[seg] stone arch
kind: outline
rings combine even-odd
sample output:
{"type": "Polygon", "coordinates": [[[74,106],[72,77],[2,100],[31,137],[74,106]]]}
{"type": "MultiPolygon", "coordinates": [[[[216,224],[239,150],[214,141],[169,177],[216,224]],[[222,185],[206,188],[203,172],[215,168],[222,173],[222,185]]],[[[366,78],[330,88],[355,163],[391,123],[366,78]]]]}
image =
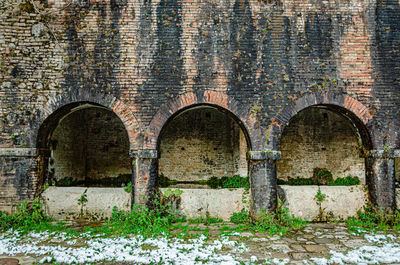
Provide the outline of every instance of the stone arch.
{"type": "Polygon", "coordinates": [[[256,123],[255,118],[251,117],[249,111],[243,108],[240,104],[225,93],[214,91],[206,91],[201,94],[196,94],[192,92],[188,92],[180,95],[178,97],[162,106],[154,116],[144,137],[144,149],[157,149],[158,139],[161,131],[171,117],[182,110],[197,105],[212,105],[229,111],[236,119],[249,139],[248,140],[249,147],[253,149],[260,148],[261,145],[260,140],[261,136],[260,129],[256,123]]]}
{"type": "Polygon", "coordinates": [[[290,119],[292,118],[301,111],[309,107],[318,105],[323,106],[344,116],[349,119],[357,130],[364,147],[370,150],[374,148],[373,147],[370,131],[372,130],[372,116],[368,108],[360,102],[350,96],[339,93],[329,92],[323,92],[321,93],[315,93],[306,95],[292,102],[287,106],[281,112],[272,123],[269,131],[271,132],[268,138],[268,146],[277,150],[279,145],[282,134],[285,128],[289,123],[290,119]]]}
{"type": "Polygon", "coordinates": [[[130,145],[130,150],[137,150],[139,147],[139,136],[141,135],[140,130],[141,127],[138,121],[128,106],[120,100],[110,95],[106,95],[98,93],[91,93],[83,91],[73,92],[52,96],[47,102],[41,110],[35,123],[30,138],[32,139],[33,147],[41,148],[41,141],[40,137],[44,130],[43,126],[46,122],[53,118],[57,111],[69,105],[84,103],[95,104],[106,108],[114,112],[122,122],[128,134],[130,145]]]}

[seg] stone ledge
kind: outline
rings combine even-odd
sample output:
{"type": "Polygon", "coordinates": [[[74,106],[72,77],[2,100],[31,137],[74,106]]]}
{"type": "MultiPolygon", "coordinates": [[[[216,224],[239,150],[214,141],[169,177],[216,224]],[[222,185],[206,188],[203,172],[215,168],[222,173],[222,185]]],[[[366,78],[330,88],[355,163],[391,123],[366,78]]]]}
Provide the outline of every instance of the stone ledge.
{"type": "Polygon", "coordinates": [[[0,148],[0,157],[32,157],[37,156],[37,149],[35,148],[0,148]]]}
{"type": "MultiPolygon", "coordinates": [[[[249,192],[242,188],[232,189],[210,189],[182,188],[181,202],[178,207],[178,210],[185,214],[187,218],[207,217],[207,214],[212,217],[219,217],[228,222],[233,213],[237,213],[244,209],[249,210],[250,195],[249,192]]],[[[161,192],[164,193],[168,188],[160,188],[161,192]]]]}
{"type": "Polygon", "coordinates": [[[47,214],[57,220],[73,220],[81,217],[81,206],[77,203],[84,193],[86,194],[87,202],[82,209],[84,214],[83,217],[90,220],[102,220],[108,218],[110,218],[113,212],[113,207],[116,206],[119,210],[130,211],[131,207],[131,193],[127,192],[122,188],[74,187],[54,187],[50,186],[41,195],[47,214]]]}
{"type": "Polygon", "coordinates": [[[400,149],[391,149],[387,150],[375,149],[376,150],[371,150],[370,153],[371,157],[376,158],[399,158],[400,156],[400,149]]]}
{"type": "Polygon", "coordinates": [[[249,154],[250,160],[280,160],[281,158],[281,153],[282,152],[273,150],[271,151],[250,151],[249,154]]]}
{"type": "Polygon", "coordinates": [[[350,186],[318,186],[314,185],[300,186],[278,185],[278,193],[281,200],[284,204],[294,216],[302,218],[309,221],[318,220],[320,216],[324,220],[331,221],[336,220],[343,220],[357,215],[357,211],[362,209],[368,202],[368,191],[366,190],[364,185],[350,186]],[[319,206],[315,198],[318,190],[326,196],[319,206]]]}
{"type": "Polygon", "coordinates": [[[145,159],[154,159],[158,158],[158,155],[157,150],[149,149],[151,150],[139,150],[138,153],[138,158],[145,159]]]}

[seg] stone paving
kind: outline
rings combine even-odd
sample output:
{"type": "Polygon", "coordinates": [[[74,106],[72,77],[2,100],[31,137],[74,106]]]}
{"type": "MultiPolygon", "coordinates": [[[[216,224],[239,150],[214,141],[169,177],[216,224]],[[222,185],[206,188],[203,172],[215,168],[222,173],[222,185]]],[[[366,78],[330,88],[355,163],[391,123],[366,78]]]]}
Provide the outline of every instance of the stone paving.
{"type": "MultiPolygon", "coordinates": [[[[346,225],[342,223],[315,223],[307,225],[304,229],[294,232],[289,233],[283,236],[273,236],[263,233],[242,232],[240,235],[230,236],[231,239],[245,243],[249,250],[241,255],[246,258],[257,257],[258,261],[270,260],[274,259],[289,260],[287,264],[302,264],[313,263],[308,260],[312,258],[329,257],[331,251],[346,253],[352,249],[372,244],[361,235],[357,235],[349,233],[346,225]]],[[[219,226],[209,226],[209,233],[218,233],[219,226]]]]}
{"type": "MultiPolygon", "coordinates": [[[[243,261],[251,261],[255,264],[265,264],[265,260],[274,261],[271,263],[292,264],[314,264],[310,259],[314,258],[329,257],[331,251],[346,253],[353,249],[372,244],[367,241],[363,235],[350,234],[347,230],[346,224],[336,223],[333,224],[325,223],[308,224],[304,229],[281,236],[270,236],[264,233],[254,233],[248,232],[234,233],[228,237],[232,240],[242,242],[248,247],[248,251],[241,253],[231,253],[235,256],[240,256],[243,261]]],[[[221,225],[217,224],[208,226],[202,224],[198,225],[189,225],[193,229],[186,233],[189,235],[203,234],[206,229],[211,239],[217,238],[221,231],[221,225]]],[[[39,261],[39,257],[35,258],[19,255],[13,257],[7,256],[0,256],[0,265],[5,264],[32,264],[39,261]]],[[[105,262],[97,264],[128,264],[130,263],[105,262]]],[[[230,253],[231,249],[225,248],[219,251],[226,253],[230,253]]],[[[173,233],[180,233],[180,229],[176,229],[173,233]]],[[[390,263],[393,264],[400,264],[400,263],[390,263]]],[[[229,226],[234,227],[234,225],[229,226]]]]}

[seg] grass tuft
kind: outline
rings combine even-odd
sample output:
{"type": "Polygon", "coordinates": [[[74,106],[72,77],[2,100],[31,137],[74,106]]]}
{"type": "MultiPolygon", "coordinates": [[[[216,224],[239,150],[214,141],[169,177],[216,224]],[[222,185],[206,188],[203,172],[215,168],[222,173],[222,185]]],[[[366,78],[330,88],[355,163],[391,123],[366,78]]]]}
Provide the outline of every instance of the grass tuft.
{"type": "Polygon", "coordinates": [[[390,230],[400,232],[400,210],[395,210],[392,212],[388,212],[377,208],[369,204],[364,207],[364,210],[359,210],[356,217],[352,217],[346,220],[346,222],[349,227],[349,231],[352,232],[359,233],[361,230],[374,232],[377,231],[386,231],[390,230]]]}
{"type": "Polygon", "coordinates": [[[248,211],[243,210],[238,213],[234,213],[230,219],[232,223],[244,225],[239,229],[252,231],[257,232],[266,232],[272,235],[278,234],[282,235],[287,233],[292,230],[298,230],[303,228],[307,223],[306,221],[296,217],[292,216],[289,212],[288,208],[286,207],[279,200],[278,205],[276,212],[267,213],[264,211],[262,211],[257,219],[253,219],[248,211]]]}

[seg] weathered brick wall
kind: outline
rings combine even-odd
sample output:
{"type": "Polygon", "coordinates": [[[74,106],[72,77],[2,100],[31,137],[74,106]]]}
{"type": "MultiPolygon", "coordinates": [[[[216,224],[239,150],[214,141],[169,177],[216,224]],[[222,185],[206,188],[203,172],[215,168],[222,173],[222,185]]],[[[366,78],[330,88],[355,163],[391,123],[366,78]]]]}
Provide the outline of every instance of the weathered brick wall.
{"type": "Polygon", "coordinates": [[[277,177],[285,179],[288,177],[295,177],[308,178],[312,177],[314,168],[326,168],[331,172],[334,178],[341,177],[345,177],[349,175],[356,176],[365,182],[365,159],[360,148],[360,142],[357,137],[351,123],[345,118],[331,111],[319,108],[310,108],[301,112],[291,120],[290,124],[286,128],[281,140],[280,149],[282,153],[282,158],[277,163],[277,177]]]}
{"type": "MultiPolygon", "coordinates": [[[[125,127],[130,129],[131,148],[141,148],[148,138],[158,138],[148,126],[162,127],[156,113],[169,104],[184,94],[193,93],[199,102],[205,102],[205,96],[212,92],[225,97],[214,101],[236,110],[251,137],[252,150],[277,149],[281,133],[286,123],[298,110],[317,103],[341,105],[343,113],[359,117],[358,129],[364,129],[371,138],[370,149],[400,148],[399,88],[400,38],[400,8],[398,2],[381,0],[329,2],[313,1],[270,1],[248,0],[206,1],[161,0],[151,1],[125,0],[35,0],[33,5],[27,0],[1,0],[0,8],[0,148],[36,148],[37,137],[43,118],[51,114],[46,107],[51,101],[66,104],[96,94],[104,96],[107,107],[109,97],[114,97],[134,114],[124,121],[125,127]],[[131,144],[139,134],[138,144],[131,144]],[[59,96],[70,100],[58,101],[59,96]]],[[[19,184],[22,174],[9,174],[3,165],[0,177],[10,182],[19,184]]],[[[27,159],[35,166],[35,158],[15,157],[7,165],[22,163],[27,159]]],[[[122,116],[129,112],[111,104],[122,116]]],[[[33,168],[25,167],[26,172],[35,172],[33,168]]],[[[165,109],[166,116],[174,114],[165,109]]],[[[2,189],[7,190],[10,186],[5,184],[2,189]]],[[[180,107],[190,103],[180,102],[180,107]]]]}
{"type": "Polygon", "coordinates": [[[400,158],[395,158],[395,170],[396,180],[399,186],[400,184],[400,158]]]}
{"type": "MultiPolygon", "coordinates": [[[[339,4],[285,1],[281,5],[247,0],[205,2],[168,0],[156,1],[49,1],[47,5],[40,5],[40,1],[35,2],[38,9],[49,16],[40,15],[31,7],[19,8],[18,2],[12,2],[8,8],[5,0],[0,39],[4,61],[2,69],[2,108],[4,128],[2,132],[2,146],[19,145],[10,140],[10,134],[21,136],[22,128],[28,129],[41,105],[55,94],[61,94],[71,90],[93,90],[114,95],[129,105],[144,126],[148,124],[159,107],[180,93],[212,89],[224,91],[247,108],[249,112],[255,107],[260,113],[257,120],[265,128],[290,101],[301,97],[306,93],[330,90],[346,93],[363,103],[378,118],[387,114],[380,108],[386,108],[393,117],[397,112],[399,102],[396,82],[391,81],[397,68],[393,65],[390,71],[382,70],[387,64],[396,64],[396,48],[394,44],[398,34],[396,4],[349,2],[339,4]],[[19,108],[28,111],[12,115],[10,109],[19,101],[19,108]],[[385,83],[385,89],[375,89],[378,82],[385,83]],[[387,38],[389,44],[377,43],[382,38],[387,38]]],[[[383,119],[376,121],[377,125],[393,124],[394,116],[390,122],[383,119]]],[[[20,140],[34,145],[30,138],[20,140]]]]}
{"type": "Polygon", "coordinates": [[[113,112],[101,108],[89,107],[89,108],[78,110],[63,118],[57,126],[51,136],[49,167],[49,171],[48,180],[50,184],[55,183],[66,185],[78,182],[89,186],[114,185],[112,179],[122,175],[130,175],[132,171],[131,160],[129,156],[129,140],[125,129],[122,123],[113,112]]]}
{"type": "Polygon", "coordinates": [[[247,177],[247,162],[246,157],[247,147],[246,140],[240,128],[236,122],[224,113],[212,108],[200,108],[185,112],[177,116],[168,124],[161,134],[159,168],[159,172],[168,178],[183,181],[193,181],[206,180],[214,176],[218,177],[240,175],[247,177]]]}

